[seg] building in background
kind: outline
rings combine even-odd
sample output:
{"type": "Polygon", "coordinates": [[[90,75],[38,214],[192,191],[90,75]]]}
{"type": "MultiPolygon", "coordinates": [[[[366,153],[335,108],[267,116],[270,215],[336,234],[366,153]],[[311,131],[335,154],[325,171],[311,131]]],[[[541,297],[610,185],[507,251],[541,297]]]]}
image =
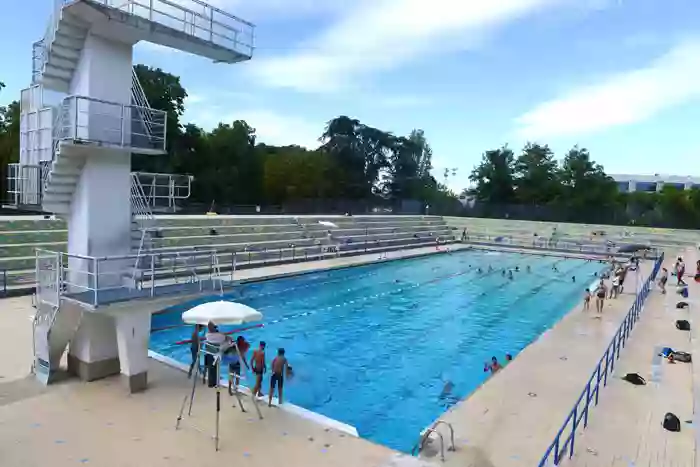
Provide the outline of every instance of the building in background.
{"type": "Polygon", "coordinates": [[[632,192],[636,191],[655,192],[661,191],[664,186],[671,186],[682,189],[700,188],[700,177],[656,174],[652,175],[624,174],[612,174],[611,176],[617,183],[620,192],[632,192]]]}

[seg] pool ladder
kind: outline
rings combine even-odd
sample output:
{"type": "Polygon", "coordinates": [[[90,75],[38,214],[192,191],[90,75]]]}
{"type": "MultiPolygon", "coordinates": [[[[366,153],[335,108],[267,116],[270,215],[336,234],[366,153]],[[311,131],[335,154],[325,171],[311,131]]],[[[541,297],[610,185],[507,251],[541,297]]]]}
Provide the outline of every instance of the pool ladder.
{"type": "Polygon", "coordinates": [[[415,456],[422,452],[432,433],[435,433],[440,441],[440,449],[441,459],[444,463],[445,459],[444,438],[442,433],[436,429],[442,424],[446,425],[449,429],[450,433],[450,444],[448,447],[448,451],[453,452],[456,450],[454,439],[454,431],[453,427],[450,423],[443,420],[437,420],[430,428],[426,429],[418,441],[414,446],[411,453],[415,456]]]}

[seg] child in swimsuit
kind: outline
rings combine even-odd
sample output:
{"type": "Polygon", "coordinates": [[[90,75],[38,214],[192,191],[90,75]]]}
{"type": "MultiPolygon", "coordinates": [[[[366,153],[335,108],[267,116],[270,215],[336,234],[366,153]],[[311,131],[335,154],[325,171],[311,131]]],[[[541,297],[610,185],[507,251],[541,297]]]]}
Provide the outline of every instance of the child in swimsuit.
{"type": "Polygon", "coordinates": [[[270,388],[268,406],[271,406],[273,396],[276,386],[278,390],[278,399],[280,406],[283,402],[283,392],[284,378],[285,374],[289,375],[291,371],[287,360],[285,356],[285,352],[284,348],[279,348],[277,356],[273,359],[271,367],[272,371],[270,382],[270,388]]]}
{"type": "Polygon", "coordinates": [[[255,385],[253,389],[253,395],[255,396],[262,397],[263,395],[261,391],[263,375],[266,370],[265,355],[265,351],[266,343],[262,340],[259,345],[259,348],[255,350],[251,359],[251,367],[255,375],[256,379],[255,385]]]}
{"type": "Polygon", "coordinates": [[[584,304],[583,308],[584,310],[588,310],[590,307],[591,294],[590,289],[586,288],[584,294],[584,304]]]}

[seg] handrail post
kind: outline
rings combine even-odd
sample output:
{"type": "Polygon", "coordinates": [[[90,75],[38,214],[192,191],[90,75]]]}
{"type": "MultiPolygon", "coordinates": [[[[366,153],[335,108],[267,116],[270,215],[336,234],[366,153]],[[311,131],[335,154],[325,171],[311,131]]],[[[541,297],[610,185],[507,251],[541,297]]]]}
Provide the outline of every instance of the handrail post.
{"type": "Polygon", "coordinates": [[[149,21],[153,21],[153,17],[154,5],[153,6],[154,0],[150,0],[149,5],[149,21]]]}
{"type": "Polygon", "coordinates": [[[591,384],[591,380],[589,380],[586,390],[586,403],[584,409],[584,428],[586,428],[588,423],[589,406],[590,404],[591,396],[591,392],[590,388],[591,384]]]}
{"type": "Polygon", "coordinates": [[[212,9],[210,9],[210,37],[209,41],[213,43],[213,22],[214,22],[213,18],[214,14],[214,10],[212,9]]]}
{"type": "Polygon", "coordinates": [[[93,271],[94,277],[93,283],[94,289],[94,301],[93,305],[96,306],[98,305],[98,300],[99,278],[99,260],[96,258],[93,259],[94,263],[93,271]]]}
{"type": "Polygon", "coordinates": [[[571,440],[569,446],[569,458],[573,457],[575,440],[576,431],[578,419],[578,404],[573,410],[573,418],[572,425],[571,440]]]}
{"type": "Polygon", "coordinates": [[[152,297],[154,296],[155,282],[155,255],[151,253],[151,285],[150,296],[152,297]]]}
{"type": "Polygon", "coordinates": [[[597,379],[595,395],[595,405],[597,406],[598,404],[600,387],[601,375],[601,363],[599,363],[596,371],[597,375],[596,379],[597,379]]]}

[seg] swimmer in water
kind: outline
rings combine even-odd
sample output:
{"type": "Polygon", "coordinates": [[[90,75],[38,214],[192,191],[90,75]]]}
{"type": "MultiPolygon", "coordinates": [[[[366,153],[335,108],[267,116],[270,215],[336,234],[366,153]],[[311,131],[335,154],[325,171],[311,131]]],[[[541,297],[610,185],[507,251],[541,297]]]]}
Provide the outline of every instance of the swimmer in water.
{"type": "Polygon", "coordinates": [[[502,368],[497,359],[495,356],[493,356],[490,365],[487,361],[484,365],[484,372],[488,372],[490,371],[493,375],[497,372],[502,368]]]}
{"type": "Polygon", "coordinates": [[[576,277],[574,276],[572,276],[572,282],[575,283],[576,281],[576,277]]]}
{"type": "Polygon", "coordinates": [[[519,270],[519,266],[516,265],[515,270],[517,273],[519,270]]]}
{"type": "Polygon", "coordinates": [[[477,273],[480,274],[484,271],[481,270],[483,269],[479,267],[477,270],[477,273]]]}
{"type": "Polygon", "coordinates": [[[509,280],[513,280],[513,274],[512,270],[509,270],[508,273],[508,278],[509,280]]]}
{"type": "Polygon", "coordinates": [[[505,269],[502,269],[501,271],[503,277],[504,275],[505,277],[506,273],[505,269]]]}
{"type": "Polygon", "coordinates": [[[531,271],[531,266],[529,265],[526,266],[526,270],[529,274],[531,271]]]}

